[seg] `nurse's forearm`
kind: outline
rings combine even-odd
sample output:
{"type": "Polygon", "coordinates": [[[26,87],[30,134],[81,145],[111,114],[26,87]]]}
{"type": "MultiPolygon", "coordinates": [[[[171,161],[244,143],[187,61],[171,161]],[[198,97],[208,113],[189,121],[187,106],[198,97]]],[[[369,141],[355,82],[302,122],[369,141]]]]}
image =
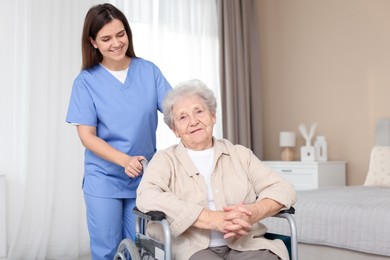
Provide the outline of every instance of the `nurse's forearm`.
{"type": "Polygon", "coordinates": [[[80,125],[77,128],[80,139],[84,147],[91,151],[98,156],[104,159],[121,166],[125,167],[126,163],[129,159],[128,155],[114,148],[105,141],[97,136],[95,127],[85,126],[80,125]]]}
{"type": "Polygon", "coordinates": [[[90,150],[95,154],[100,157],[123,167],[125,167],[125,164],[128,159],[128,155],[116,149],[111,146],[106,142],[100,138],[96,136],[96,140],[91,142],[90,148],[87,148],[90,150]]]}

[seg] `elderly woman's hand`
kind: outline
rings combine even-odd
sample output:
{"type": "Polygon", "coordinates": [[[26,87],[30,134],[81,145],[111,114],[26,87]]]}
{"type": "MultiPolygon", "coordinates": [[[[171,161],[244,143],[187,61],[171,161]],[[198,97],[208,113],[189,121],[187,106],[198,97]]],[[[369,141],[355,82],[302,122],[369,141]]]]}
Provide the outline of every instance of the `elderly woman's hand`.
{"type": "Polygon", "coordinates": [[[239,204],[235,205],[224,207],[225,214],[224,215],[224,221],[231,223],[225,227],[226,231],[224,237],[225,239],[233,237],[234,238],[238,238],[242,236],[248,235],[252,225],[251,220],[252,212],[245,208],[243,204],[239,204]]]}
{"type": "Polygon", "coordinates": [[[236,237],[246,233],[244,231],[250,231],[250,227],[255,223],[267,217],[272,216],[279,212],[283,205],[271,199],[266,198],[261,200],[254,203],[246,204],[241,203],[224,207],[225,214],[224,221],[228,221],[236,226],[228,227],[231,231],[236,233],[236,235],[228,233],[225,234],[225,238],[230,237],[236,237]],[[239,231],[234,231],[236,229],[239,231]],[[241,226],[241,229],[238,227],[241,226]]]}
{"type": "MultiPolygon", "coordinates": [[[[197,220],[195,221],[193,225],[198,228],[205,229],[216,230],[221,232],[225,234],[224,238],[237,237],[247,235],[250,229],[251,225],[245,221],[242,215],[240,220],[240,218],[236,218],[233,216],[238,216],[240,213],[237,212],[213,211],[207,209],[203,209],[197,220]]],[[[244,210],[245,211],[240,212],[243,214],[249,214],[251,213],[244,210]]]]}
{"type": "Polygon", "coordinates": [[[282,206],[282,205],[270,199],[264,199],[258,202],[250,204],[245,204],[241,203],[224,207],[224,211],[212,211],[208,209],[203,209],[197,220],[194,222],[194,226],[198,228],[216,230],[224,233],[224,239],[233,238],[238,238],[249,234],[252,225],[261,219],[274,214],[278,212],[282,206]]]}

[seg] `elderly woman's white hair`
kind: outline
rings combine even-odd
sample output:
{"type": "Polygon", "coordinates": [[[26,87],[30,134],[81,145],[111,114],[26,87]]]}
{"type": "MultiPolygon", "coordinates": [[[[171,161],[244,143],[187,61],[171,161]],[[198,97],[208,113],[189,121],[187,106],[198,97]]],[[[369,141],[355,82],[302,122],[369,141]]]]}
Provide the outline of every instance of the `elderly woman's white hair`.
{"type": "Polygon", "coordinates": [[[196,96],[202,99],[207,108],[213,116],[216,114],[216,108],[217,106],[216,99],[212,90],[207,87],[203,82],[197,79],[186,81],[180,83],[176,85],[174,89],[169,92],[165,97],[162,104],[163,113],[164,117],[164,121],[170,129],[173,129],[173,118],[172,109],[176,102],[184,97],[191,97],[196,96]]]}

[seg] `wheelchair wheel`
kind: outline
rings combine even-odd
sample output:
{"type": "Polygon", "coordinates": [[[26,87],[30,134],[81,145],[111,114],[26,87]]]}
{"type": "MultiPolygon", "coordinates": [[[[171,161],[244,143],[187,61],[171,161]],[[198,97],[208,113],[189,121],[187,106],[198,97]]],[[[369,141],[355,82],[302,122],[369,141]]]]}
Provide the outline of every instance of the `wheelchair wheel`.
{"type": "Polygon", "coordinates": [[[118,247],[117,251],[114,257],[114,260],[129,260],[127,259],[136,260],[141,260],[141,257],[138,249],[132,240],[128,239],[123,239],[118,247]]]}

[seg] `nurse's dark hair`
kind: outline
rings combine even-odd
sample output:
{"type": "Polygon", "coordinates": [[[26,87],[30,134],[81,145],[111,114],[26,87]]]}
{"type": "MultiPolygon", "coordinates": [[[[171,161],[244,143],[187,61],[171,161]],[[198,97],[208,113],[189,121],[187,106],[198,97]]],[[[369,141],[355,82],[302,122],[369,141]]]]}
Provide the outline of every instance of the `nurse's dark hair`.
{"type": "Polygon", "coordinates": [[[136,57],[133,46],[132,35],[131,29],[129,25],[128,21],[123,13],[117,8],[111,4],[107,3],[96,5],[90,8],[85,17],[82,35],[82,69],[88,69],[98,64],[102,61],[103,57],[99,50],[94,48],[90,41],[90,37],[95,40],[98,33],[105,25],[115,19],[120,20],[123,24],[128,37],[129,45],[127,50],[126,55],[130,57],[136,57]]]}
{"type": "Polygon", "coordinates": [[[174,120],[172,110],[177,101],[183,98],[188,97],[199,97],[204,103],[206,107],[212,115],[216,115],[217,102],[214,94],[212,90],[207,87],[205,83],[197,79],[193,79],[191,80],[182,82],[176,85],[174,89],[168,92],[163,101],[162,106],[164,121],[170,129],[173,129],[174,124],[174,120]]]}

